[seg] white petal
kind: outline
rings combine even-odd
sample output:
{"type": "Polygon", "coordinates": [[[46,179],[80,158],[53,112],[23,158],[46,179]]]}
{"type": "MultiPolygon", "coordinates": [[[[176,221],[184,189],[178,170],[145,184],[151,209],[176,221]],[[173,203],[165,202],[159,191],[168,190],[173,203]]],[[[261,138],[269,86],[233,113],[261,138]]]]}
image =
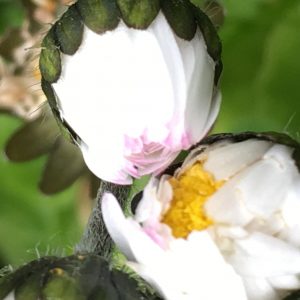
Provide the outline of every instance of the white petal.
{"type": "MultiPolygon", "coordinates": [[[[236,225],[247,225],[251,220],[251,216],[255,215],[262,218],[267,219],[274,213],[280,209],[293,182],[295,174],[293,167],[290,163],[291,159],[286,160],[285,158],[278,158],[273,154],[271,155],[265,155],[263,160],[259,160],[239,173],[227,182],[212,196],[206,204],[207,213],[219,222],[224,222],[236,225]]],[[[229,147],[225,145],[223,148],[229,147]]]]}
{"type": "Polygon", "coordinates": [[[300,278],[296,276],[288,275],[284,276],[277,276],[268,278],[268,279],[272,286],[276,289],[289,290],[293,290],[300,289],[300,278]]]}
{"type": "Polygon", "coordinates": [[[236,252],[228,259],[238,273],[244,276],[253,276],[266,277],[279,276],[293,274],[300,274],[300,250],[293,246],[277,238],[260,233],[257,232],[252,234],[247,238],[235,241],[236,247],[236,252]]]}
{"type": "Polygon", "coordinates": [[[203,131],[204,135],[206,135],[211,129],[216,120],[219,113],[222,99],[222,96],[220,91],[216,90],[214,95],[213,95],[211,104],[210,109],[204,130],[203,131]]]}
{"type": "Polygon", "coordinates": [[[297,178],[295,178],[293,183],[288,191],[286,199],[282,206],[281,213],[285,222],[289,227],[300,226],[300,217],[299,219],[300,213],[300,175],[298,174],[297,173],[297,178]]]}
{"type": "Polygon", "coordinates": [[[195,163],[195,162],[200,161],[204,163],[207,160],[208,156],[208,152],[220,147],[223,147],[229,144],[232,144],[227,140],[223,141],[217,142],[211,145],[201,145],[190,151],[188,155],[184,161],[180,169],[175,172],[176,176],[180,176],[184,171],[195,163]]]}
{"type": "Polygon", "coordinates": [[[154,261],[151,265],[131,265],[138,273],[157,288],[165,298],[169,300],[182,299],[199,299],[199,294],[204,299],[222,299],[240,300],[247,299],[241,278],[235,273],[231,266],[226,263],[223,258],[218,249],[206,231],[191,233],[187,240],[181,239],[176,239],[170,244],[170,248],[166,253],[164,261],[158,262],[154,261]]]}
{"type": "Polygon", "coordinates": [[[196,299],[200,292],[204,299],[219,299],[223,297],[223,299],[235,299],[237,300],[246,299],[244,288],[240,277],[238,276],[230,265],[226,263],[219,250],[211,238],[207,231],[192,232],[186,241],[178,239],[171,244],[171,252],[178,252],[178,262],[184,264],[185,270],[185,274],[192,274],[195,276],[185,276],[182,281],[186,280],[186,285],[191,287],[187,290],[194,296],[189,299],[196,299]],[[218,285],[218,289],[214,288],[218,285]]]}
{"type": "MultiPolygon", "coordinates": [[[[246,169],[227,182],[224,186],[219,189],[216,194],[225,194],[224,196],[228,197],[232,195],[236,200],[242,201],[251,214],[255,214],[264,218],[267,218],[277,210],[279,210],[281,205],[283,202],[292,180],[289,170],[285,168],[274,159],[265,159],[257,162],[246,169]],[[226,189],[226,192],[221,190],[226,189]],[[229,190],[231,187],[233,190],[229,190]]],[[[229,201],[225,197],[222,201],[229,201]]],[[[234,204],[232,204],[232,208],[235,209],[234,204]]],[[[217,197],[215,195],[211,197],[217,197]]]]}
{"type": "Polygon", "coordinates": [[[262,158],[265,153],[271,146],[271,142],[261,141],[255,139],[251,139],[246,141],[235,143],[227,144],[213,149],[207,152],[207,159],[204,164],[204,168],[215,176],[216,180],[227,180],[238,172],[252,164],[256,161],[262,158]]]}
{"type": "Polygon", "coordinates": [[[223,223],[232,225],[237,226],[244,226],[250,222],[254,218],[254,214],[252,214],[246,207],[243,199],[241,199],[239,191],[236,188],[239,178],[233,178],[226,183],[217,191],[211,196],[205,204],[206,213],[217,223],[223,223]]]}
{"type": "Polygon", "coordinates": [[[236,190],[240,192],[240,197],[251,212],[263,217],[267,218],[273,213],[280,208],[281,205],[284,201],[290,186],[292,178],[288,168],[283,167],[277,160],[271,159],[265,159],[256,163],[243,172],[240,176],[239,181],[236,186],[236,190]]]}
{"type": "Polygon", "coordinates": [[[163,296],[167,300],[192,300],[191,296],[185,290],[181,288],[182,286],[180,280],[180,276],[174,275],[178,273],[177,269],[173,271],[174,276],[168,272],[174,268],[174,266],[169,266],[165,265],[158,268],[155,266],[146,266],[139,264],[128,262],[127,264],[145,280],[153,286],[159,294],[163,296]]]}
{"type": "Polygon", "coordinates": [[[111,194],[106,193],[103,197],[102,202],[102,212],[104,221],[108,231],[114,241],[123,253],[131,260],[140,262],[143,264],[150,264],[155,261],[159,263],[164,259],[164,252],[142,229],[139,224],[130,219],[126,219],[115,197],[111,194]]]}
{"type": "Polygon", "coordinates": [[[11,292],[11,293],[4,298],[4,300],[15,300],[15,298],[14,291],[11,292]]]}
{"type": "Polygon", "coordinates": [[[281,213],[276,213],[272,215],[267,219],[257,218],[253,219],[250,224],[247,225],[245,229],[250,233],[257,232],[261,232],[270,235],[278,235],[286,226],[286,225],[282,217],[281,213]]]}
{"type": "Polygon", "coordinates": [[[163,175],[160,179],[159,188],[157,194],[157,196],[160,202],[161,202],[162,208],[161,214],[165,214],[167,210],[168,210],[173,197],[173,189],[169,181],[170,176],[166,175],[163,175]]]}
{"type": "Polygon", "coordinates": [[[246,230],[241,227],[236,226],[232,226],[216,225],[215,228],[216,226],[217,235],[224,237],[227,237],[233,239],[239,239],[247,237],[248,234],[246,230]]]}
{"type": "MultiPolygon", "coordinates": [[[[63,56],[63,74],[54,87],[61,101],[62,109],[67,120],[72,127],[88,145],[95,137],[95,133],[99,133],[99,129],[110,130],[113,126],[132,137],[139,137],[146,128],[152,128],[154,115],[157,125],[166,124],[172,118],[174,101],[173,100],[174,94],[169,72],[157,38],[151,30],[139,30],[131,29],[121,23],[116,30],[107,32],[101,35],[96,34],[85,27],[83,44],[73,56],[63,56]],[[123,49],[120,51],[120,44],[123,49]]],[[[162,26],[163,18],[157,18],[152,26],[158,26],[155,22],[162,26]]]]}
{"type": "Polygon", "coordinates": [[[102,207],[102,213],[105,224],[109,233],[114,241],[123,253],[130,259],[134,259],[134,254],[133,254],[127,237],[128,233],[132,226],[129,223],[125,218],[123,213],[116,199],[112,194],[107,193],[103,196],[101,205],[102,207]]]}
{"type": "Polygon", "coordinates": [[[280,144],[276,144],[265,153],[264,158],[267,159],[273,159],[277,161],[277,162],[281,164],[282,168],[286,168],[290,167],[295,166],[294,160],[292,160],[291,155],[292,157],[293,149],[291,148],[280,144]]]}
{"type": "Polygon", "coordinates": [[[252,277],[245,277],[244,280],[245,287],[247,292],[248,300],[279,300],[281,299],[274,288],[272,286],[266,279],[257,277],[258,278],[252,277]]]}
{"type": "MultiPolygon", "coordinates": [[[[182,56],[181,50],[176,40],[176,36],[171,29],[162,13],[157,16],[158,21],[153,23],[151,29],[159,42],[162,54],[169,73],[173,90],[173,114],[172,118],[169,118],[168,127],[171,131],[171,138],[169,141],[169,147],[175,147],[182,143],[181,142],[184,128],[184,111],[186,102],[187,86],[184,65],[184,59],[182,56]],[[165,21],[160,21],[162,19],[165,21]]],[[[165,102],[165,99],[162,98],[158,101],[165,102]]],[[[156,121],[156,116],[152,119],[156,121]]]]}
{"type": "Polygon", "coordinates": [[[285,227],[278,235],[278,237],[289,243],[291,243],[293,246],[300,247],[300,233],[299,235],[300,229],[300,225],[294,225],[296,226],[289,227],[285,227]]]}
{"type": "Polygon", "coordinates": [[[199,141],[206,134],[205,130],[207,126],[213,95],[215,67],[215,63],[208,54],[206,45],[204,39],[200,30],[198,28],[195,38],[190,42],[183,41],[178,39],[178,41],[181,45],[180,48],[183,49],[183,43],[186,44],[184,53],[182,58],[186,61],[185,64],[193,64],[188,62],[193,59],[194,63],[193,73],[187,86],[188,92],[185,114],[185,129],[189,139],[191,140],[193,144],[199,141]]]}
{"type": "Polygon", "coordinates": [[[152,177],[145,188],[143,192],[143,196],[137,207],[135,215],[135,220],[140,223],[142,223],[150,220],[159,220],[159,218],[161,214],[161,204],[158,199],[157,197],[158,181],[156,178],[152,177]]]}
{"type": "Polygon", "coordinates": [[[92,146],[90,147],[84,144],[81,144],[81,149],[85,162],[91,171],[98,177],[106,181],[124,185],[132,183],[132,178],[125,172],[127,163],[122,152],[122,146],[111,147],[104,142],[100,149],[92,146]]]}

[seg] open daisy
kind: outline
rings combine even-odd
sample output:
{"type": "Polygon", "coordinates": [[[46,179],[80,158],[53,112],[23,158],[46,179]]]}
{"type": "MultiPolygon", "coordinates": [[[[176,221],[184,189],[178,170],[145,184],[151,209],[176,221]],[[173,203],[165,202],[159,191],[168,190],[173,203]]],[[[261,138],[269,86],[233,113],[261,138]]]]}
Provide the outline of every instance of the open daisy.
{"type": "Polygon", "coordinates": [[[138,206],[134,217],[126,219],[113,195],[107,193],[103,200],[103,216],[109,232],[116,243],[129,259],[128,264],[155,287],[167,299],[226,299],[275,300],[284,298],[289,292],[300,288],[300,217],[300,203],[299,144],[286,136],[272,133],[264,134],[245,133],[237,135],[218,135],[210,137],[190,153],[180,169],[175,172],[174,176],[163,175],[160,180],[153,178],[145,189],[143,197],[138,206]]]}

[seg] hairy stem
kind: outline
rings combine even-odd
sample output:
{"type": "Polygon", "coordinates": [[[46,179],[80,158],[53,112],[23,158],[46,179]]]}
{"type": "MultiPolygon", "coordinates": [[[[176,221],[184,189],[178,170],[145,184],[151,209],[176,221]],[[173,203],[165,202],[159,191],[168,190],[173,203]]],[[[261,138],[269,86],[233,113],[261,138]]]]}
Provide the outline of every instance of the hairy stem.
{"type": "Polygon", "coordinates": [[[95,201],[95,205],[92,211],[90,216],[85,230],[80,242],[76,245],[75,249],[75,253],[80,254],[92,253],[103,256],[103,257],[110,258],[113,246],[113,242],[108,233],[105,226],[102,215],[101,208],[101,201],[102,197],[105,192],[110,192],[114,194],[116,198],[120,201],[121,206],[124,207],[130,190],[130,186],[122,186],[102,181],[95,201]]]}

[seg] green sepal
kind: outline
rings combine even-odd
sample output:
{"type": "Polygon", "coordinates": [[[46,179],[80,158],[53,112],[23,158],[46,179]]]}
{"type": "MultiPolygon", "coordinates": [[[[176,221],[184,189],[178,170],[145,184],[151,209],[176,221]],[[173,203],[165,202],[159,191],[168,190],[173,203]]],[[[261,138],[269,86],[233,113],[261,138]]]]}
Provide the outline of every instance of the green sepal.
{"type": "MultiPolygon", "coordinates": [[[[31,276],[32,276],[38,275],[36,276],[39,277],[41,270],[47,265],[49,258],[48,259],[42,258],[42,259],[34,261],[31,262],[10,273],[5,276],[0,278],[0,299],[5,299],[6,296],[20,287],[22,287],[22,289],[25,289],[25,287],[27,279],[29,279],[29,285],[31,285],[32,287],[31,276]]],[[[40,289],[37,291],[40,292],[40,289]]]]}
{"type": "Polygon", "coordinates": [[[195,17],[198,25],[201,30],[202,33],[207,46],[207,50],[209,54],[213,59],[216,62],[220,60],[221,59],[222,45],[218,35],[215,27],[212,23],[208,16],[200,9],[198,7],[194,6],[191,4],[193,7],[195,17]]]}
{"type": "Polygon", "coordinates": [[[119,15],[117,6],[115,0],[77,0],[79,1],[75,4],[86,26],[90,28],[93,31],[97,33],[103,33],[108,30],[112,30],[116,28],[119,22],[119,15]]]}
{"type": "Polygon", "coordinates": [[[61,118],[59,104],[59,100],[55,93],[55,92],[50,83],[45,80],[43,77],[41,83],[42,89],[47,98],[50,107],[56,120],[61,132],[66,139],[71,142],[75,142],[75,143],[80,141],[80,139],[71,127],[66,121],[61,118]]]}
{"type": "Polygon", "coordinates": [[[71,277],[66,271],[58,267],[53,269],[49,270],[49,277],[47,278],[47,282],[43,288],[42,293],[42,299],[54,299],[75,300],[85,300],[86,298],[83,293],[79,286],[79,284],[76,279],[71,277]]]}
{"type": "Polygon", "coordinates": [[[185,0],[162,0],[161,3],[162,10],[168,22],[174,31],[175,31],[176,35],[183,39],[188,40],[192,40],[196,32],[197,26],[193,11],[189,2],[185,0]]]}
{"type": "Polygon", "coordinates": [[[4,299],[9,294],[13,291],[18,290],[28,293],[32,289],[36,288],[36,293],[41,297],[35,298],[23,298],[22,300],[40,299],[89,300],[111,300],[115,299],[130,300],[161,300],[158,296],[148,291],[146,286],[140,287],[137,281],[128,274],[113,268],[109,262],[100,256],[91,254],[87,255],[80,255],[61,258],[57,257],[46,257],[36,260],[25,265],[14,272],[7,275],[0,279],[0,299],[4,299]],[[40,284],[35,285],[36,281],[40,284]]]}
{"type": "Polygon", "coordinates": [[[123,19],[127,26],[138,29],[146,29],[152,22],[156,17],[160,9],[160,5],[159,0],[117,0],[118,5],[123,19]]]}
{"type": "Polygon", "coordinates": [[[26,281],[26,284],[21,284],[16,287],[15,292],[15,300],[23,300],[40,299],[40,295],[39,290],[41,284],[40,277],[40,276],[36,275],[29,276],[26,281]]]}
{"type": "Polygon", "coordinates": [[[73,55],[78,49],[81,44],[83,35],[83,24],[80,16],[74,4],[69,8],[55,25],[55,31],[58,43],[62,52],[69,55],[73,55]]]}
{"type": "Polygon", "coordinates": [[[53,26],[43,40],[42,44],[42,48],[40,56],[39,65],[40,70],[43,78],[47,81],[51,83],[52,83],[56,82],[59,78],[61,73],[61,60],[59,48],[57,44],[54,26],[53,26]]]}
{"type": "Polygon", "coordinates": [[[49,82],[42,78],[41,81],[41,86],[44,93],[48,101],[50,107],[55,117],[55,118],[59,118],[60,114],[59,107],[57,101],[57,97],[54,90],[49,82]]]}

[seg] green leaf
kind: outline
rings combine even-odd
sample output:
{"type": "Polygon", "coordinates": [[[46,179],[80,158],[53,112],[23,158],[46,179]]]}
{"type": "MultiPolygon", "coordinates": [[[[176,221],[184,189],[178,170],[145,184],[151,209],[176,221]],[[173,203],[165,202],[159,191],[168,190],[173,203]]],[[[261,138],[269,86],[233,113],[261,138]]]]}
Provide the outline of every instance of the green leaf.
{"type": "Polygon", "coordinates": [[[219,32],[223,45],[222,59],[225,67],[222,77],[221,86],[223,101],[218,121],[213,132],[263,131],[286,131],[296,137],[299,130],[298,115],[300,111],[299,101],[295,101],[298,90],[293,80],[287,84],[287,74],[297,75],[294,71],[297,67],[298,63],[295,58],[299,47],[295,35],[299,20],[295,17],[299,12],[299,2],[291,0],[270,2],[261,0],[244,2],[225,0],[226,20],[224,25],[219,32]],[[270,86],[274,86],[274,93],[270,93],[270,86]],[[283,39],[286,34],[287,44],[283,39]],[[279,33],[284,28],[285,32],[279,33]]]}
{"type": "Polygon", "coordinates": [[[0,1],[0,34],[1,34],[8,28],[14,27],[15,28],[19,27],[22,25],[25,15],[25,14],[20,1],[17,0],[13,1],[9,1],[11,0],[3,1],[4,0],[0,1]]]}
{"type": "MultiPolygon", "coordinates": [[[[43,254],[53,254],[60,255],[72,252],[72,247],[78,240],[80,236],[81,228],[78,218],[76,196],[77,188],[71,188],[57,195],[50,197],[43,196],[37,187],[45,161],[46,157],[42,157],[25,163],[19,164],[9,162],[4,155],[0,155],[0,180],[1,184],[0,195],[0,241],[0,252],[1,262],[4,264],[21,265],[26,261],[31,260],[43,254]]],[[[10,135],[21,125],[20,121],[2,114],[0,117],[0,126],[1,130],[0,139],[0,148],[3,149],[6,142],[10,135]]],[[[41,136],[38,141],[42,142],[43,138],[47,140],[47,136],[41,136]]],[[[44,123],[39,123],[38,127],[42,125],[44,123]]]]}
{"type": "Polygon", "coordinates": [[[261,112],[260,116],[269,119],[276,120],[276,124],[277,130],[294,133],[299,133],[300,127],[299,87],[300,69],[299,53],[300,45],[300,40],[295,38],[298,34],[298,29],[300,26],[300,5],[298,1],[297,5],[283,14],[281,22],[275,25],[273,29],[270,33],[266,42],[263,57],[263,63],[260,68],[258,76],[255,82],[256,87],[255,94],[258,99],[264,100],[257,102],[257,109],[261,112]]]}
{"type": "Polygon", "coordinates": [[[39,186],[42,192],[46,194],[54,194],[58,192],[63,190],[72,184],[86,170],[86,167],[82,157],[82,155],[78,147],[72,144],[62,137],[59,137],[53,146],[53,148],[49,155],[39,186]]]}
{"type": "Polygon", "coordinates": [[[118,5],[121,12],[122,17],[125,23],[130,27],[141,29],[146,29],[150,25],[157,15],[160,9],[159,0],[117,0],[118,5]]]}
{"type": "Polygon", "coordinates": [[[115,0],[78,0],[76,4],[78,10],[86,26],[97,33],[102,33],[108,30],[112,30],[118,26],[119,20],[118,11],[117,6],[115,0]]]}
{"type": "Polygon", "coordinates": [[[27,123],[12,135],[7,143],[5,148],[5,152],[8,158],[13,161],[18,162],[22,162],[30,160],[38,157],[49,152],[53,145],[59,133],[58,128],[54,119],[51,115],[42,115],[35,120],[27,123]]]}

